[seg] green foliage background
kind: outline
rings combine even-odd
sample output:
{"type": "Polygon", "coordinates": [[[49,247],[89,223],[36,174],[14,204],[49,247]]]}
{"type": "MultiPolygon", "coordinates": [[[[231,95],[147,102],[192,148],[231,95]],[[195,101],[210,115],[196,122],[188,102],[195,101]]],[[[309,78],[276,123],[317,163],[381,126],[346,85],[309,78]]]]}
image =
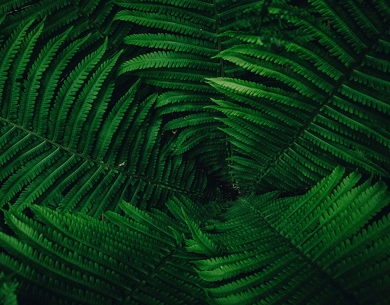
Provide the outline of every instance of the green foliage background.
{"type": "Polygon", "coordinates": [[[390,105],[389,99],[390,3],[385,0],[232,1],[146,0],[107,1],[91,0],[0,0],[0,206],[2,210],[0,226],[0,302],[7,304],[204,304],[389,304],[389,196],[386,185],[389,181],[390,105]]]}

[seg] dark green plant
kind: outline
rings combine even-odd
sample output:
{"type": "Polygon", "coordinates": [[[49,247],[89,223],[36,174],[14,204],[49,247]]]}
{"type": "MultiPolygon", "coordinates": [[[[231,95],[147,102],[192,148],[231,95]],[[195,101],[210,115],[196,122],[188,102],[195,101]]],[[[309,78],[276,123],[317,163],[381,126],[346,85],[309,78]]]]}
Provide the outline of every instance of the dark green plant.
{"type": "Polygon", "coordinates": [[[134,102],[139,80],[119,99],[113,95],[115,84],[112,78],[115,66],[122,51],[102,63],[102,58],[107,48],[107,40],[94,52],[90,53],[76,63],[72,61],[83,43],[88,40],[90,36],[67,43],[65,41],[72,28],[51,40],[36,53],[38,39],[44,26],[44,21],[32,29],[33,21],[25,21],[5,42],[0,54],[1,65],[0,92],[1,109],[0,124],[1,170],[0,207],[11,201],[14,207],[22,209],[33,202],[47,205],[60,195],[64,195],[58,206],[61,211],[79,211],[99,217],[104,210],[117,208],[117,202],[124,198],[142,207],[162,205],[172,189],[189,194],[207,196],[205,177],[194,172],[195,164],[186,162],[182,156],[170,157],[169,143],[163,144],[161,140],[161,118],[153,115],[153,106],[157,98],[156,94],[149,96],[142,102],[134,102]]]}
{"type": "Polygon", "coordinates": [[[2,271],[0,274],[0,303],[7,305],[16,305],[18,304],[17,299],[16,290],[18,286],[18,283],[13,280],[12,281],[12,276],[8,275],[7,277],[2,271]]]}
{"type": "Polygon", "coordinates": [[[123,40],[127,44],[157,49],[157,51],[143,54],[124,62],[119,70],[119,74],[136,75],[140,76],[144,82],[167,89],[159,97],[156,105],[159,109],[159,113],[165,115],[169,114],[174,118],[164,125],[164,130],[176,132],[177,138],[173,144],[175,148],[172,154],[177,155],[185,154],[190,158],[197,158],[197,162],[205,167],[222,181],[231,181],[227,166],[226,159],[230,154],[230,147],[226,140],[226,135],[218,129],[224,126],[214,118],[219,115],[217,111],[204,107],[212,105],[210,98],[221,98],[216,90],[206,84],[205,80],[210,77],[242,75],[245,70],[220,59],[212,58],[220,52],[234,45],[242,43],[238,39],[220,36],[223,31],[253,29],[257,27],[260,18],[255,7],[258,3],[254,1],[248,1],[238,2],[230,0],[224,1],[160,1],[151,0],[142,2],[122,1],[115,2],[127,9],[117,14],[116,19],[154,29],[152,33],[138,34],[132,34],[123,40]],[[184,114],[177,118],[177,113],[184,114]]]}
{"type": "Polygon", "coordinates": [[[208,107],[221,111],[226,117],[217,119],[227,125],[222,130],[230,136],[233,176],[243,190],[294,189],[313,184],[339,164],[343,164],[351,170],[359,166],[363,171],[388,177],[390,127],[388,117],[390,106],[388,95],[390,88],[388,69],[390,63],[388,59],[389,45],[389,8],[385,1],[320,1],[310,0],[315,13],[289,5],[273,2],[268,8],[270,14],[288,22],[289,26],[270,40],[259,33],[225,32],[224,35],[238,38],[248,43],[235,46],[214,56],[234,63],[260,76],[277,80],[284,84],[277,87],[236,78],[210,78],[207,82],[232,100],[215,100],[215,106],[208,107]]]}
{"type": "Polygon", "coordinates": [[[0,204],[2,212],[0,227],[0,302],[15,304],[17,295],[22,304],[288,304],[389,304],[389,195],[386,189],[389,165],[389,93],[390,7],[386,0],[230,1],[115,1],[81,0],[47,1],[7,0],[0,3],[0,204]],[[237,190],[240,197],[234,202],[221,200],[234,195],[233,190],[218,191],[215,186],[222,183],[237,190]],[[284,194],[277,200],[281,190],[305,195],[284,194]]]}
{"type": "Polygon", "coordinates": [[[354,172],[342,180],[345,169],[338,167],[305,195],[276,199],[278,192],[240,198],[221,214],[221,206],[212,201],[204,208],[184,196],[174,197],[166,203],[176,220],[157,210],[145,212],[124,201],[120,205],[126,217],[112,212],[105,213],[106,221],[102,222],[82,214],[78,216],[61,213],[34,205],[30,207],[39,220],[34,220],[13,209],[5,213],[6,223],[17,233],[18,239],[0,232],[0,242],[10,255],[2,254],[0,260],[1,269],[12,273],[20,282],[20,295],[28,300],[31,293],[44,304],[213,304],[388,304],[390,297],[388,289],[389,281],[390,261],[388,257],[389,245],[390,215],[385,215],[381,220],[373,221],[373,216],[390,202],[390,196],[383,182],[371,186],[370,179],[357,186],[361,175],[354,172]]]}

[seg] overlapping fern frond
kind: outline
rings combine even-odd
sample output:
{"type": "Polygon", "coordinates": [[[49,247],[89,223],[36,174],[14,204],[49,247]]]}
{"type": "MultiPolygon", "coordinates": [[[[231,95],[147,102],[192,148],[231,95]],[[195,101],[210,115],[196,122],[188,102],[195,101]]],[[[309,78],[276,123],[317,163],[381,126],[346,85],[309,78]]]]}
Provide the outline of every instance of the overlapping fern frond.
{"type": "Polygon", "coordinates": [[[122,65],[119,74],[130,73],[140,76],[144,82],[173,91],[169,91],[159,97],[157,105],[170,120],[172,115],[175,119],[164,126],[164,130],[177,132],[178,137],[175,146],[174,155],[188,153],[189,158],[197,158],[198,162],[209,169],[220,180],[231,180],[227,172],[225,160],[229,155],[229,147],[226,143],[226,136],[217,127],[223,127],[221,123],[213,119],[217,114],[201,107],[210,105],[210,98],[218,98],[218,92],[204,82],[206,77],[231,76],[242,74],[244,70],[222,60],[210,58],[222,50],[241,42],[235,38],[223,38],[218,34],[233,29],[239,30],[253,28],[257,23],[259,18],[256,13],[246,13],[258,3],[253,1],[238,3],[231,1],[150,1],[115,1],[119,5],[127,9],[117,14],[116,19],[126,21],[153,29],[152,33],[134,34],[125,38],[125,43],[150,48],[158,49],[158,51],[141,55],[126,62],[122,65]]]}
{"type": "Polygon", "coordinates": [[[1,245],[10,255],[0,253],[0,265],[2,270],[14,273],[14,277],[22,281],[19,288],[19,300],[24,300],[26,305],[30,301],[37,300],[43,304],[146,304],[183,304],[205,304],[206,294],[200,287],[203,281],[197,277],[196,271],[190,266],[190,261],[198,256],[186,252],[184,243],[180,242],[181,235],[176,237],[175,232],[185,233],[189,230],[160,212],[146,213],[127,203],[120,204],[128,216],[124,217],[114,213],[106,213],[107,220],[103,222],[84,215],[77,216],[60,213],[35,205],[31,207],[40,222],[30,219],[21,213],[13,210],[6,213],[7,222],[24,242],[0,232],[1,245]]]}
{"type": "Polygon", "coordinates": [[[389,176],[389,94],[390,7],[385,0],[359,1],[308,0],[311,8],[290,6],[296,1],[191,1],[183,0],[121,1],[75,0],[35,2],[16,0],[0,4],[0,107],[0,204],[6,225],[0,221],[0,302],[18,303],[72,304],[389,304],[390,197],[384,182],[375,177],[361,183],[362,172],[389,176]],[[246,195],[233,202],[205,201],[216,198],[215,181],[206,180],[205,170],[221,180],[233,183],[242,191],[293,190],[299,192],[309,189],[306,195],[277,199],[279,192],[246,195]],[[137,47],[141,55],[135,58],[119,43],[130,22],[137,25],[140,33],[125,38],[128,44],[137,47]]]}
{"type": "Polygon", "coordinates": [[[173,218],[157,210],[145,212],[126,202],[120,205],[126,215],[122,216],[113,212],[107,212],[105,222],[83,215],[76,216],[56,212],[40,206],[30,206],[39,221],[34,220],[13,209],[5,213],[7,222],[21,240],[0,233],[0,244],[9,253],[0,255],[0,267],[20,282],[20,299],[32,297],[54,304],[60,299],[63,303],[92,304],[241,304],[388,304],[390,297],[388,289],[390,265],[388,255],[390,222],[389,215],[382,213],[382,220],[375,215],[390,202],[390,195],[384,183],[379,182],[371,186],[371,180],[358,184],[361,175],[355,172],[346,177],[344,168],[338,167],[309,191],[306,195],[277,199],[278,192],[240,198],[228,210],[214,202],[204,207],[183,196],[173,197],[167,203],[173,218]]]}
{"type": "Polygon", "coordinates": [[[130,33],[131,27],[121,27],[119,22],[114,21],[114,16],[121,9],[114,5],[114,1],[86,0],[46,0],[42,1],[20,0],[7,0],[0,3],[0,15],[7,14],[7,17],[1,28],[2,33],[10,34],[17,29],[20,24],[21,20],[26,21],[40,21],[44,19],[46,25],[42,31],[41,36],[45,38],[51,37],[72,27],[73,31],[69,34],[68,38],[73,40],[91,34],[90,39],[81,47],[85,48],[97,42],[108,38],[108,49],[114,52],[109,51],[110,55],[123,49],[123,38],[130,33]]]}
{"type": "Polygon", "coordinates": [[[295,189],[313,184],[340,163],[352,170],[357,167],[366,172],[388,176],[390,130],[388,93],[389,89],[388,57],[389,31],[389,11],[386,2],[378,0],[371,3],[343,1],[310,1],[317,15],[306,10],[283,4],[272,4],[268,11],[291,24],[291,30],[284,29],[282,37],[276,37],[267,43],[260,34],[227,33],[227,35],[240,38],[248,43],[232,47],[216,56],[246,69],[265,79],[271,79],[279,82],[279,87],[232,78],[207,79],[212,86],[229,97],[229,101],[217,100],[215,108],[225,114],[226,118],[220,119],[226,126],[223,130],[229,135],[232,146],[232,172],[242,189],[295,189]]]}
{"type": "Polygon", "coordinates": [[[378,221],[371,220],[380,210],[390,202],[390,197],[385,184],[380,182],[370,187],[370,180],[357,186],[360,175],[355,172],[343,179],[344,168],[337,167],[331,175],[323,179],[304,196],[276,199],[278,192],[241,198],[221,216],[222,221],[209,226],[204,229],[210,242],[221,245],[223,255],[213,255],[208,259],[194,261],[201,279],[213,283],[216,287],[206,288],[210,304],[368,304],[388,304],[390,297],[388,289],[389,281],[390,262],[388,257],[390,220],[389,215],[385,215],[378,221]]]}
{"type": "Polygon", "coordinates": [[[1,170],[0,207],[9,202],[21,210],[33,202],[44,205],[52,203],[54,198],[63,197],[58,206],[63,212],[80,211],[99,217],[105,209],[115,209],[122,197],[140,206],[158,205],[158,200],[167,198],[170,189],[189,194],[207,195],[205,177],[195,171],[195,164],[186,164],[182,157],[171,158],[168,154],[169,148],[161,143],[161,118],[153,114],[153,107],[157,98],[156,94],[148,97],[142,102],[134,101],[139,82],[133,85],[124,96],[115,101],[113,93],[115,85],[112,76],[121,52],[103,62],[103,56],[107,48],[107,41],[96,51],[87,55],[76,64],[72,62],[81,46],[90,36],[76,40],[68,44],[65,40],[71,29],[49,41],[35,56],[33,51],[37,49],[36,42],[44,27],[43,22],[33,28],[33,21],[26,21],[13,33],[0,50],[0,102],[1,110],[0,156],[1,170]],[[144,191],[140,197],[138,191],[144,191]],[[129,192],[130,186],[134,192],[129,192]]]}

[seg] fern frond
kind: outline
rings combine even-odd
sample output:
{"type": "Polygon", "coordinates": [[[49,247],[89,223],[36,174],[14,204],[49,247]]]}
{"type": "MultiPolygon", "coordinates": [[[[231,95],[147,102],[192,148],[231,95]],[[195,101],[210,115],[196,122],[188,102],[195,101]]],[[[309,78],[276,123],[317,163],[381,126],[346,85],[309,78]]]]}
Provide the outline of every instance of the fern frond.
{"type": "Polygon", "coordinates": [[[385,304],[388,297],[386,292],[387,274],[389,267],[386,242],[388,241],[388,221],[387,216],[367,229],[363,228],[390,200],[386,187],[380,182],[371,187],[369,181],[355,187],[361,175],[354,173],[342,180],[345,169],[338,167],[305,195],[275,200],[276,193],[271,193],[260,196],[250,196],[239,200],[223,214],[223,222],[214,224],[208,236],[211,241],[224,244],[226,248],[224,255],[194,261],[201,278],[209,282],[213,282],[214,287],[206,288],[211,304],[243,304],[287,302],[292,299],[299,303],[312,302],[323,304],[331,302],[338,304],[385,304]],[[370,281],[376,281],[375,292],[371,293],[365,289],[366,284],[374,288],[370,281]],[[376,299],[375,294],[385,294],[382,298],[376,299]],[[379,244],[385,246],[380,249],[379,244]]]}
{"type": "MultiPolygon", "coordinates": [[[[35,221],[15,211],[6,213],[7,222],[26,243],[20,243],[0,232],[3,247],[7,249],[12,256],[19,259],[11,258],[3,253],[0,262],[4,270],[14,270],[16,278],[24,278],[21,289],[39,294],[42,288],[46,289],[46,295],[41,295],[42,300],[58,300],[88,304],[112,304],[124,301],[128,298],[132,300],[149,298],[153,304],[177,304],[176,294],[190,304],[201,304],[205,299],[205,294],[198,286],[202,281],[194,278],[195,272],[190,269],[188,260],[191,256],[180,257],[184,247],[175,247],[171,236],[159,237],[158,233],[163,227],[160,222],[158,227],[145,226],[141,223],[120,216],[114,213],[108,213],[109,218],[118,223],[119,227],[99,221],[87,216],[79,217],[57,213],[46,208],[34,206],[33,210],[46,225],[42,226],[35,221]],[[25,263],[29,264],[28,269],[19,269],[25,263]],[[179,276],[177,270],[188,270],[179,276]],[[121,249],[115,249],[119,244],[121,249]],[[92,233],[96,237],[91,239],[92,233]]],[[[138,210],[138,214],[148,218],[158,216],[151,213],[147,215],[138,210]]]]}
{"type": "Polygon", "coordinates": [[[390,7],[386,0],[360,1],[310,0],[305,4],[284,0],[238,1],[232,0],[210,1],[171,0],[113,1],[85,0],[43,1],[7,0],[0,4],[0,203],[5,222],[0,222],[0,302],[35,301],[50,304],[366,304],[387,305],[390,301],[389,287],[390,197],[386,186],[389,164],[389,101],[390,7]],[[361,176],[372,174],[370,179],[360,183],[361,176]],[[282,190],[290,191],[278,199],[282,190]]]}
{"type": "MultiPolygon", "coordinates": [[[[242,34],[243,40],[251,43],[235,46],[214,56],[236,64],[261,76],[274,79],[289,88],[285,91],[262,84],[230,78],[208,78],[206,82],[236,102],[222,105],[214,100],[217,105],[211,108],[220,111],[228,118],[223,122],[228,126],[233,126],[236,115],[248,123],[257,125],[251,130],[259,135],[281,128],[293,132],[279,143],[258,139],[263,147],[280,146],[267,160],[253,156],[252,149],[244,148],[240,143],[249,141],[248,133],[240,130],[234,131],[229,128],[221,129],[230,135],[236,133],[235,139],[230,139],[234,153],[247,158],[246,164],[252,163],[267,164],[256,177],[251,176],[252,184],[248,180],[242,189],[264,189],[274,185],[281,189],[293,189],[298,187],[311,185],[337,164],[343,164],[351,168],[360,167],[365,171],[384,176],[389,174],[383,170],[382,164],[389,162],[387,125],[388,104],[386,99],[389,82],[387,72],[387,65],[384,59],[389,50],[379,46],[386,40],[386,21],[374,17],[386,11],[379,3],[375,8],[362,3],[345,3],[338,5],[332,1],[312,1],[313,8],[321,14],[322,19],[315,18],[309,11],[280,3],[273,3],[269,8],[269,13],[285,20],[295,27],[279,41],[268,40],[256,35],[250,37],[245,33],[226,34],[239,38],[242,34]],[[308,38],[294,37],[292,33],[300,33],[309,34],[308,38]],[[325,26],[321,20],[330,20],[329,26],[325,26]],[[290,128],[280,126],[284,123],[292,124],[290,128]]],[[[234,162],[230,164],[232,174],[242,177],[244,161],[240,158],[240,163],[234,162]]]]}
{"type": "Polygon", "coordinates": [[[202,69],[215,70],[218,65],[218,63],[207,62],[202,58],[194,55],[190,56],[187,54],[181,54],[177,52],[157,52],[139,56],[139,58],[135,58],[123,64],[122,68],[119,72],[119,75],[128,72],[135,70],[150,68],[189,68],[202,69]]]}
{"type": "Polygon", "coordinates": [[[140,12],[122,11],[117,14],[115,18],[117,20],[121,20],[134,22],[140,25],[162,29],[171,31],[199,38],[203,38],[212,41],[215,39],[214,34],[206,29],[202,29],[200,25],[194,22],[189,22],[187,19],[163,14],[146,13],[140,12]]]}
{"type": "MultiPolygon", "coordinates": [[[[2,28],[2,32],[9,34],[13,32],[19,25],[21,20],[27,21],[32,21],[36,20],[41,21],[46,17],[46,25],[42,33],[43,37],[54,37],[53,34],[60,29],[65,29],[65,31],[72,27],[73,31],[70,35],[73,40],[89,34],[93,34],[87,44],[90,45],[98,41],[104,41],[104,39],[109,38],[109,49],[114,48],[121,49],[122,38],[129,33],[129,28],[121,28],[117,22],[113,22],[114,15],[118,12],[118,7],[114,6],[113,1],[103,2],[98,0],[72,1],[74,0],[60,1],[49,1],[45,0],[38,3],[31,1],[5,1],[13,3],[4,3],[0,9],[1,13],[9,13],[2,28]]],[[[110,52],[111,57],[114,52],[110,52]]]]}
{"type": "Polygon", "coordinates": [[[18,283],[14,281],[12,281],[12,277],[8,276],[6,276],[2,271],[0,274],[0,300],[3,304],[12,305],[16,305],[18,304],[17,299],[17,295],[16,297],[15,290],[17,289],[18,283]]]}
{"type": "Polygon", "coordinates": [[[159,33],[157,34],[141,34],[129,36],[124,40],[125,43],[140,46],[153,48],[166,49],[172,50],[178,52],[185,52],[202,55],[209,56],[213,56],[217,54],[217,51],[214,44],[205,40],[195,39],[183,36],[168,34],[159,33]]]}
{"type": "MultiPolygon", "coordinates": [[[[131,22],[145,27],[158,29],[156,34],[129,35],[124,41],[129,44],[162,49],[168,53],[160,51],[143,54],[123,64],[119,73],[135,74],[139,76],[148,84],[166,89],[173,90],[180,97],[180,90],[185,92],[186,100],[192,95],[204,106],[210,106],[210,97],[217,98],[216,91],[212,88],[204,84],[205,78],[214,77],[218,75],[237,75],[244,70],[235,68],[218,59],[209,58],[223,49],[238,43],[237,39],[225,39],[220,36],[221,31],[232,28],[246,28],[254,26],[248,17],[255,19],[254,14],[243,14],[243,10],[253,6],[253,4],[237,4],[231,1],[214,3],[181,1],[159,2],[150,1],[139,3],[131,3],[117,0],[117,4],[131,10],[117,13],[117,19],[131,22]],[[201,101],[199,93],[205,93],[201,101]],[[241,22],[238,18],[247,19],[241,22]]],[[[188,134],[181,137],[186,141],[178,141],[175,153],[194,156],[206,164],[211,164],[211,159],[200,157],[198,151],[212,143],[219,145],[221,141],[214,142],[217,137],[221,139],[225,136],[222,132],[206,133],[201,136],[195,133],[196,126],[190,138],[188,134]]],[[[188,106],[185,100],[179,101],[177,105],[170,107],[166,105],[161,113],[166,117],[174,112],[185,111],[190,111],[195,115],[205,111],[199,107],[188,106]]],[[[221,161],[229,155],[229,149],[227,145],[225,150],[215,149],[214,157],[219,153],[221,161]]],[[[163,94],[171,94],[170,90],[163,94]]],[[[226,168],[225,164],[219,168],[226,168]]]]}
{"type": "Polygon", "coordinates": [[[332,302],[338,304],[387,304],[387,276],[390,267],[387,253],[390,225],[388,214],[377,222],[375,215],[390,202],[390,196],[384,184],[379,182],[371,186],[370,180],[356,186],[361,176],[355,172],[344,178],[345,168],[339,167],[316,185],[305,195],[277,199],[279,192],[242,197],[227,208],[214,202],[203,207],[183,196],[173,197],[168,206],[176,220],[158,210],[145,212],[126,202],[121,204],[126,216],[121,216],[111,211],[106,213],[106,222],[82,214],[78,216],[56,212],[46,208],[34,205],[30,207],[43,225],[13,209],[5,213],[7,223],[23,242],[0,232],[1,245],[8,254],[2,253],[0,264],[6,272],[13,272],[25,293],[39,294],[44,299],[61,297],[68,301],[88,304],[98,301],[105,304],[135,300],[137,304],[146,299],[152,304],[178,304],[183,301],[189,304],[250,304],[262,302],[286,302],[293,299],[300,303],[313,302],[321,304],[332,302]],[[190,220],[186,212],[195,211],[190,220]]]}
{"type": "Polygon", "coordinates": [[[42,23],[27,35],[28,24],[23,26],[9,40],[8,45],[1,50],[3,63],[15,61],[16,65],[10,69],[11,64],[6,64],[2,70],[4,77],[3,87],[10,86],[12,95],[8,95],[8,90],[2,90],[4,106],[2,120],[1,152],[0,156],[2,166],[0,196],[0,207],[12,200],[15,208],[23,209],[33,202],[47,205],[60,195],[62,199],[55,204],[65,212],[78,211],[99,217],[106,208],[117,209],[117,203],[124,198],[138,205],[151,207],[159,204],[160,200],[168,198],[175,191],[181,190],[191,196],[203,195],[198,190],[206,191],[205,178],[194,172],[194,165],[187,167],[183,159],[175,158],[173,163],[163,150],[160,157],[161,119],[151,120],[153,107],[158,95],[152,95],[139,105],[133,102],[139,83],[138,81],[119,101],[112,100],[115,85],[110,79],[121,52],[101,63],[102,58],[108,44],[107,40],[98,50],[87,56],[75,67],[69,67],[71,60],[88,37],[63,46],[66,36],[70,34],[70,30],[48,42],[35,58],[30,58],[38,37],[43,27],[42,23]],[[146,183],[152,185],[141,200],[136,193],[130,193],[126,190],[133,186],[145,187],[146,183]],[[21,47],[22,52],[20,57],[10,56],[18,49],[19,41],[24,36],[28,37],[21,47]],[[202,183],[180,183],[180,178],[193,176],[190,181],[202,181],[202,183]],[[28,77],[24,83],[25,91],[21,92],[20,78],[25,72],[28,77]],[[181,175],[171,176],[170,170],[180,170],[181,175]],[[61,47],[63,56],[56,58],[61,47]],[[32,61],[31,65],[27,65],[27,61],[32,61]],[[6,78],[10,74],[10,79],[6,78]]]}

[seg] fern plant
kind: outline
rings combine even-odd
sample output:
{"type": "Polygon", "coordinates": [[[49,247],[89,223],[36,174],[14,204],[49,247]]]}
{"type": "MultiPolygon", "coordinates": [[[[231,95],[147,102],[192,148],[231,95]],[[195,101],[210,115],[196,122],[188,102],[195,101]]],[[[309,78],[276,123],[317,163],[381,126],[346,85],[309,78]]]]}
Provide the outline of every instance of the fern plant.
{"type": "Polygon", "coordinates": [[[307,5],[293,6],[300,1],[104,1],[92,0],[38,1],[17,0],[0,2],[0,205],[2,213],[0,224],[0,303],[23,304],[161,304],[389,304],[389,194],[386,189],[388,163],[388,64],[390,7],[385,0],[359,1],[308,0],[307,5]],[[215,184],[222,182],[232,184],[241,192],[235,202],[224,201],[215,184]],[[294,196],[274,190],[298,192],[306,195],[294,196]],[[150,54],[150,48],[161,49],[150,54]]]}
{"type": "Polygon", "coordinates": [[[173,116],[175,118],[164,125],[164,130],[174,132],[177,137],[173,154],[177,155],[186,154],[189,159],[197,158],[197,162],[208,169],[221,181],[230,181],[225,160],[230,154],[230,148],[226,141],[226,136],[218,128],[223,125],[214,119],[218,114],[214,110],[204,108],[210,105],[210,98],[219,98],[218,92],[204,82],[209,77],[241,75],[244,70],[223,60],[211,58],[221,51],[240,42],[238,39],[223,38],[220,34],[231,29],[237,30],[254,28],[259,18],[256,13],[246,13],[256,6],[256,1],[246,1],[239,3],[232,1],[169,1],[165,2],[152,0],[139,2],[129,1],[115,1],[126,9],[118,13],[115,18],[153,29],[152,33],[132,34],[123,40],[127,44],[156,49],[159,51],[143,54],[124,62],[119,70],[119,74],[134,74],[140,76],[145,83],[166,89],[164,93],[159,96],[157,104],[161,114],[173,116]]]}
{"type": "Polygon", "coordinates": [[[13,280],[12,280],[11,276],[6,276],[2,271],[0,274],[0,302],[3,304],[10,305],[14,305],[18,304],[17,301],[17,297],[15,291],[18,286],[18,283],[13,280]]]}
{"type": "Polygon", "coordinates": [[[209,233],[208,238],[215,243],[224,246],[224,255],[215,256],[195,262],[200,278],[209,282],[218,283],[217,287],[206,288],[212,304],[388,304],[390,296],[387,290],[390,263],[387,253],[389,245],[389,214],[377,221],[373,221],[372,217],[390,202],[390,198],[384,183],[379,182],[372,186],[368,180],[357,186],[361,175],[354,172],[343,179],[344,168],[338,168],[312,188],[306,195],[276,199],[278,191],[258,196],[243,197],[222,216],[222,221],[205,228],[209,233]]]}
{"type": "Polygon", "coordinates": [[[6,41],[1,51],[0,84],[1,116],[1,169],[0,208],[11,201],[14,207],[22,210],[33,202],[47,205],[61,193],[65,196],[57,206],[64,212],[79,211],[99,217],[104,210],[117,208],[117,202],[124,198],[140,206],[158,206],[158,200],[167,198],[170,189],[199,196],[207,195],[206,177],[201,178],[194,170],[195,164],[185,162],[182,157],[170,158],[169,142],[165,148],[160,142],[161,133],[160,128],[162,119],[151,115],[157,94],[147,97],[142,103],[134,102],[139,81],[130,88],[123,97],[114,102],[113,95],[115,83],[110,77],[121,52],[101,63],[103,55],[107,48],[107,41],[97,50],[89,54],[73,67],[70,63],[81,46],[90,36],[65,44],[65,39],[72,29],[49,41],[35,56],[33,51],[44,26],[43,21],[33,28],[33,21],[25,21],[6,41]]]}
{"type": "Polygon", "coordinates": [[[258,75],[279,81],[285,89],[235,78],[209,78],[208,83],[227,96],[232,100],[215,100],[215,105],[209,108],[220,110],[226,117],[217,119],[227,125],[222,130],[229,135],[232,146],[231,169],[242,190],[291,189],[312,185],[339,164],[343,164],[352,170],[356,167],[377,175],[388,176],[389,152],[388,94],[389,88],[388,78],[389,10],[385,1],[366,2],[310,1],[315,13],[286,4],[274,3],[267,8],[270,13],[291,25],[268,42],[259,33],[253,32],[244,33],[226,32],[225,35],[238,38],[247,43],[233,47],[214,56],[234,63],[258,75]]]}
{"type": "Polygon", "coordinates": [[[119,23],[114,21],[114,17],[118,10],[113,1],[85,0],[46,1],[33,1],[29,0],[7,1],[0,2],[0,15],[8,15],[2,26],[2,33],[10,34],[19,27],[21,20],[25,21],[30,20],[46,20],[46,26],[42,29],[41,37],[52,37],[72,26],[73,30],[68,37],[72,39],[80,38],[89,34],[92,36],[80,47],[84,48],[97,42],[101,42],[108,38],[108,49],[113,49],[114,51],[111,55],[123,49],[123,37],[129,34],[131,27],[121,27],[119,23]]]}
{"type": "MultiPolygon", "coordinates": [[[[2,241],[5,248],[16,256],[25,252],[30,260],[23,262],[3,255],[0,261],[4,270],[13,270],[17,276],[21,275],[25,286],[20,290],[27,294],[32,290],[42,302],[70,304],[75,302],[85,304],[122,304],[127,298],[130,304],[160,298],[168,304],[175,304],[179,298],[191,304],[201,304],[206,295],[196,285],[202,281],[193,275],[197,273],[190,268],[187,261],[191,256],[184,248],[176,243],[171,229],[162,227],[161,220],[165,225],[166,221],[161,214],[149,215],[128,204],[123,204],[125,211],[133,211],[138,221],[107,213],[106,217],[115,220],[119,227],[84,216],[80,217],[55,212],[46,208],[31,207],[45,225],[43,226],[19,213],[7,213],[7,221],[24,240],[31,240],[25,244],[4,235],[2,241]],[[175,290],[167,290],[168,286],[175,290]],[[187,274],[182,273],[187,269],[187,274]],[[34,231],[33,235],[28,234],[34,231]]],[[[179,230],[176,225],[169,223],[174,229],[179,230]]]]}
{"type": "Polygon", "coordinates": [[[388,256],[390,219],[388,214],[378,221],[372,221],[373,216],[390,202],[390,196],[384,183],[379,182],[372,186],[369,180],[357,186],[360,175],[355,172],[342,179],[345,169],[338,167],[305,195],[276,199],[278,192],[240,198],[221,214],[221,206],[213,202],[204,208],[182,196],[172,198],[167,204],[175,219],[157,211],[145,212],[124,201],[120,206],[126,214],[125,218],[111,211],[104,214],[110,223],[97,220],[87,216],[65,214],[34,205],[29,208],[38,216],[39,222],[13,209],[6,213],[6,221],[21,240],[0,233],[1,244],[10,254],[2,254],[0,260],[2,269],[13,273],[21,285],[21,297],[33,294],[43,303],[80,304],[277,304],[388,304],[390,296],[388,291],[390,264],[388,256]]]}

